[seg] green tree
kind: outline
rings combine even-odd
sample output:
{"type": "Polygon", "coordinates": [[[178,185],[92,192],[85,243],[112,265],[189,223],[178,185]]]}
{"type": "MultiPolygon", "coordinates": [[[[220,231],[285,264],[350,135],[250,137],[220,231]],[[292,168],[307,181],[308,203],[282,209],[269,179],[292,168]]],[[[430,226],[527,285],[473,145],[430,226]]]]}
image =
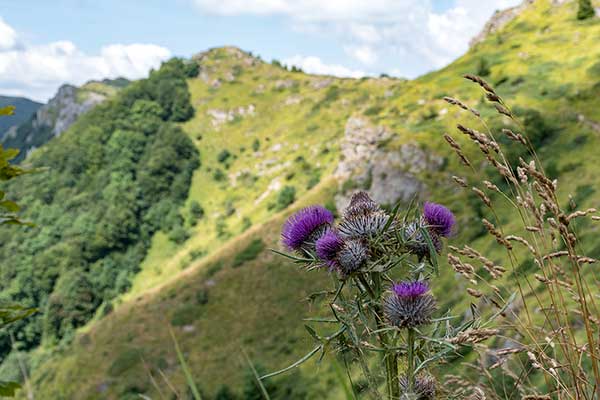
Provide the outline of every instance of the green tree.
{"type": "MultiPolygon", "coordinates": [[[[36,309],[32,307],[24,307],[20,305],[12,303],[0,304],[0,328],[4,329],[6,327],[24,319],[36,312],[36,309]]],[[[10,161],[18,155],[19,151],[15,149],[5,150],[0,144],[0,181],[8,181],[31,171],[27,171],[17,166],[10,164],[10,161]]],[[[20,220],[17,214],[20,208],[15,202],[5,198],[5,193],[0,190],[0,225],[21,225],[26,224],[20,220]]],[[[20,388],[20,384],[13,381],[0,381],[0,396],[7,397],[13,397],[16,390],[20,388]]],[[[14,114],[14,106],[0,108],[0,116],[7,116],[14,114]]]]}
{"type": "Polygon", "coordinates": [[[579,3],[577,15],[577,19],[582,20],[594,17],[595,15],[595,11],[593,6],[591,2],[591,0],[579,0],[579,3]]]}

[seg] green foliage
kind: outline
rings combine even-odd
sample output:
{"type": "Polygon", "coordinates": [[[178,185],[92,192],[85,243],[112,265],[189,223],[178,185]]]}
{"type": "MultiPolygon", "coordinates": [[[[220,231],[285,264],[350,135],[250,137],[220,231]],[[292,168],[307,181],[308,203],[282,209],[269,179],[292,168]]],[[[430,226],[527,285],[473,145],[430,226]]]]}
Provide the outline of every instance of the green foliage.
{"type": "Polygon", "coordinates": [[[296,190],[294,186],[285,186],[278,194],[276,205],[276,210],[282,210],[286,208],[294,202],[296,197],[296,190]]]}
{"type": "Polygon", "coordinates": [[[252,144],[252,148],[254,152],[257,152],[260,148],[260,141],[257,137],[253,142],[252,144]]]}
{"type": "Polygon", "coordinates": [[[181,244],[186,241],[189,237],[190,236],[188,231],[181,225],[177,225],[169,232],[168,236],[170,240],[178,244],[181,244]]]}
{"type": "Polygon", "coordinates": [[[194,78],[198,76],[200,70],[200,66],[199,65],[196,61],[192,60],[185,63],[185,73],[188,78],[194,78]]]}
{"type": "Polygon", "coordinates": [[[197,200],[193,200],[190,204],[189,212],[191,217],[196,220],[201,219],[204,215],[204,210],[200,204],[197,200]]]}
{"type": "Polygon", "coordinates": [[[240,266],[246,262],[254,260],[264,249],[265,245],[262,239],[258,238],[253,240],[241,251],[236,255],[233,261],[232,265],[234,268],[240,266]]]}
{"type": "MultiPolygon", "coordinates": [[[[106,303],[127,289],[148,249],[151,235],[158,230],[176,226],[176,209],[186,198],[192,174],[199,164],[197,150],[182,130],[169,121],[183,121],[193,114],[185,79],[184,64],[179,60],[170,60],[146,79],[130,84],[112,99],[96,107],[83,116],[65,133],[45,146],[45,151],[34,154],[29,160],[34,168],[49,167],[46,171],[21,177],[19,184],[7,183],[6,192],[28,203],[23,215],[36,222],[36,226],[17,230],[7,227],[0,230],[0,257],[11,262],[0,267],[0,296],[9,301],[17,301],[27,309],[42,305],[42,312],[13,324],[10,329],[25,350],[33,348],[45,337],[51,341],[72,338],[74,330],[91,319],[100,305],[106,303]]],[[[9,178],[21,175],[23,171],[7,162],[17,154],[13,151],[0,157],[0,177],[9,178]]],[[[5,356],[11,349],[8,331],[0,332],[0,356],[5,356]]],[[[4,203],[11,215],[6,219],[13,221],[16,208],[13,203],[4,203]]]]}
{"type": "Polygon", "coordinates": [[[203,288],[196,292],[196,300],[197,304],[202,305],[204,305],[208,303],[209,299],[209,294],[207,289],[203,288]]]}
{"type": "Polygon", "coordinates": [[[220,163],[225,163],[231,156],[231,154],[226,148],[219,153],[217,157],[217,161],[220,163]]]}
{"type": "Polygon", "coordinates": [[[213,175],[213,179],[218,182],[222,182],[226,180],[227,178],[227,177],[223,171],[220,169],[218,168],[214,170],[213,175]]]}
{"type": "Polygon", "coordinates": [[[489,61],[485,58],[479,58],[475,71],[475,74],[481,76],[481,77],[485,77],[489,76],[491,72],[490,67],[489,61]]]}
{"type": "Polygon", "coordinates": [[[594,17],[595,15],[595,11],[593,5],[591,4],[591,0],[579,0],[578,3],[577,19],[582,20],[594,17]]]}

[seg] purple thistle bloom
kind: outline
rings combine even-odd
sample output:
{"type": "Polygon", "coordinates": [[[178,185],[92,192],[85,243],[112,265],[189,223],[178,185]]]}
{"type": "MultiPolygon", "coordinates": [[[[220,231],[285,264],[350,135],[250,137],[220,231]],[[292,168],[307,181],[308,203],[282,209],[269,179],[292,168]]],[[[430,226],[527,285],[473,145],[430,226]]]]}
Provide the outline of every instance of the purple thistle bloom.
{"type": "Polygon", "coordinates": [[[301,249],[303,245],[317,239],[316,233],[321,233],[323,228],[330,225],[333,221],[334,217],[332,213],[324,207],[317,205],[313,205],[299,211],[290,217],[283,226],[282,233],[282,242],[289,250],[297,250],[301,249]]]}
{"type": "Polygon", "coordinates": [[[401,282],[394,285],[390,294],[384,299],[383,306],[385,315],[390,324],[402,329],[411,328],[430,323],[432,315],[437,308],[435,298],[429,292],[429,287],[427,283],[423,281],[417,281],[415,282],[401,282]]]}
{"type": "Polygon", "coordinates": [[[336,260],[338,252],[341,250],[344,245],[344,241],[334,230],[329,230],[316,241],[316,253],[319,258],[323,261],[331,268],[335,267],[338,264],[336,260]]]}
{"type": "Polygon", "coordinates": [[[420,296],[428,292],[429,290],[429,285],[424,281],[416,281],[412,282],[401,282],[393,285],[393,291],[398,297],[407,298],[412,298],[420,296]]]}
{"type": "Polygon", "coordinates": [[[448,237],[452,233],[452,229],[455,224],[455,218],[452,212],[445,207],[439,204],[428,202],[424,203],[424,209],[423,216],[429,226],[429,228],[441,236],[448,237]]]}

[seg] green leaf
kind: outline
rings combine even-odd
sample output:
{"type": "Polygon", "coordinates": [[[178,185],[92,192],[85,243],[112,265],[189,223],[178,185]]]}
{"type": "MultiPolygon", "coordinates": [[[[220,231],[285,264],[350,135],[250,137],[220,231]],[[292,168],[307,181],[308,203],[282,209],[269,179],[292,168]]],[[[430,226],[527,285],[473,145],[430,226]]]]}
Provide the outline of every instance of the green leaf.
{"type": "Polygon", "coordinates": [[[246,361],[250,368],[265,400],[270,400],[269,394],[268,393],[265,387],[262,382],[261,377],[259,376],[257,371],[244,349],[242,347],[241,351],[246,361]]]}
{"type": "Polygon", "coordinates": [[[319,341],[321,340],[320,338],[314,330],[313,328],[308,325],[304,325],[305,328],[308,332],[315,340],[319,341]]]}
{"type": "Polygon", "coordinates": [[[259,378],[259,380],[263,380],[272,377],[286,372],[301,365],[301,364],[305,362],[309,359],[315,354],[323,348],[323,345],[318,345],[312,350],[303,357],[294,363],[287,367],[281,370],[271,373],[265,375],[259,378]]]}
{"type": "Polygon", "coordinates": [[[179,361],[185,376],[188,385],[190,389],[195,400],[202,400],[200,393],[193,379],[192,375],[179,346],[178,342],[173,331],[169,325],[169,331],[173,341],[177,355],[179,361]]]}

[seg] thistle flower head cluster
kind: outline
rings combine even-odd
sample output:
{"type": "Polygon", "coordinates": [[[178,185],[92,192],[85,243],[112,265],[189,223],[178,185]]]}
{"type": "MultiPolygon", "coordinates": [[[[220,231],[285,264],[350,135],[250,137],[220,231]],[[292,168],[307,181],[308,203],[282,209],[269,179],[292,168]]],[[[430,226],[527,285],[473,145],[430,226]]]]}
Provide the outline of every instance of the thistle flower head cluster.
{"type": "Polygon", "coordinates": [[[442,205],[430,202],[425,202],[423,210],[423,214],[417,219],[407,224],[404,228],[404,237],[407,243],[407,246],[411,252],[417,256],[420,260],[430,255],[430,245],[439,254],[443,249],[442,237],[449,237],[452,233],[455,223],[455,218],[452,212],[442,205]]]}
{"type": "MultiPolygon", "coordinates": [[[[341,281],[336,292],[342,297],[348,294],[341,291],[345,285],[355,292],[355,296],[349,303],[333,304],[337,314],[344,314],[344,325],[355,319],[363,325],[376,315],[370,330],[384,332],[381,325],[386,323],[393,328],[406,331],[406,347],[414,348],[415,328],[429,324],[437,307],[435,299],[430,291],[429,282],[423,278],[426,265],[421,262],[425,257],[429,260],[443,249],[443,240],[452,234],[455,221],[453,214],[444,206],[429,202],[425,203],[422,212],[415,220],[407,221],[387,212],[365,192],[358,192],[352,196],[339,221],[335,223],[332,213],[320,206],[312,206],[299,211],[288,219],[283,228],[282,235],[283,244],[290,250],[311,256],[297,259],[300,263],[327,267],[338,274],[341,281]],[[406,280],[393,284],[391,273],[409,276],[406,280]],[[389,291],[385,291],[385,282],[392,282],[389,291]],[[416,256],[420,263],[411,263],[412,256],[416,256]]],[[[416,376],[411,368],[406,376],[399,377],[397,367],[388,364],[390,398],[405,398],[427,400],[435,398],[436,392],[435,380],[431,376],[422,373],[416,376]],[[390,376],[396,376],[391,383],[390,376]]],[[[347,337],[354,342],[349,351],[360,347],[371,338],[347,337]]],[[[395,346],[387,341],[387,333],[378,335],[381,342],[379,347],[389,349],[395,346]]],[[[394,359],[395,355],[389,354],[390,359],[394,359]]]]}
{"type": "Polygon", "coordinates": [[[326,232],[330,225],[333,223],[334,217],[332,213],[324,207],[315,205],[303,209],[290,217],[283,226],[282,233],[282,242],[289,250],[298,251],[310,249],[321,235],[326,232]]]}
{"type": "Polygon", "coordinates": [[[384,301],[384,313],[389,323],[392,325],[402,329],[411,329],[426,324],[430,323],[432,315],[436,309],[436,302],[433,296],[429,292],[429,285],[423,281],[415,281],[413,282],[402,282],[394,284],[391,291],[384,301]]]}

